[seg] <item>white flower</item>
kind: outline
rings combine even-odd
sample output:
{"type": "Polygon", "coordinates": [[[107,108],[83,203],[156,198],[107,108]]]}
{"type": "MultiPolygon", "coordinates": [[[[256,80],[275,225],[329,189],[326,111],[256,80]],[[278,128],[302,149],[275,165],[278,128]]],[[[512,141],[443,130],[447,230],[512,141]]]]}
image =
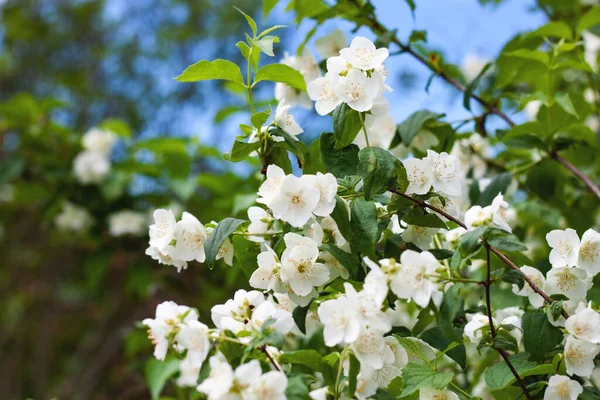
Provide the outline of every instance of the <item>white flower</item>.
{"type": "Polygon", "coordinates": [[[224,263],[230,266],[233,266],[234,250],[234,246],[229,238],[225,238],[225,239],[219,249],[215,258],[217,260],[223,259],[224,263]]]}
{"type": "Polygon", "coordinates": [[[287,175],[283,180],[277,194],[267,204],[272,211],[275,218],[282,220],[297,228],[302,227],[311,217],[312,213],[320,202],[321,194],[317,188],[307,185],[299,178],[293,175],[287,175]]]}
{"type": "Polygon", "coordinates": [[[407,173],[409,184],[406,190],[406,194],[424,194],[428,193],[432,186],[433,180],[433,170],[428,160],[412,158],[404,161],[403,163],[407,173]]]}
{"type": "Polygon", "coordinates": [[[457,227],[445,233],[445,241],[451,244],[456,244],[463,234],[467,232],[467,230],[466,229],[461,227],[457,227]]]}
{"type": "MultiPolygon", "coordinates": [[[[387,112],[382,115],[375,115],[373,111],[377,105],[374,105],[370,114],[365,115],[365,126],[370,146],[388,149],[393,141],[396,130],[396,124],[392,116],[387,112]]],[[[362,148],[366,147],[366,142],[364,132],[361,130],[354,140],[353,143],[362,148]]]]}
{"type": "Polygon", "coordinates": [[[589,229],[582,235],[581,244],[579,248],[577,266],[587,272],[589,276],[594,276],[600,272],[600,234],[593,229],[589,229]]]}
{"type": "Polygon", "coordinates": [[[466,211],[464,219],[468,230],[473,230],[478,227],[487,225],[492,222],[493,218],[492,208],[489,206],[483,207],[476,205],[470,208],[466,211]]]}
{"type": "Polygon", "coordinates": [[[356,340],[352,343],[352,347],[354,354],[361,364],[361,368],[366,367],[374,369],[378,369],[383,367],[383,356],[385,344],[383,332],[372,328],[367,328],[362,330],[356,340]]]}
{"type": "MultiPolygon", "coordinates": [[[[488,316],[481,314],[475,314],[468,323],[464,326],[464,334],[472,343],[477,344],[479,343],[483,336],[482,328],[490,325],[488,316]]],[[[496,324],[495,319],[492,319],[495,326],[496,324]]]]}
{"type": "Polygon", "coordinates": [[[197,321],[198,317],[196,311],[186,306],[180,306],[170,300],[157,305],[155,319],[147,318],[142,321],[143,325],[148,326],[148,335],[154,346],[155,346],[154,355],[158,360],[164,360],[169,347],[169,337],[178,330],[180,324],[186,324],[192,321],[197,321]]]}
{"type": "Polygon", "coordinates": [[[564,359],[568,375],[576,375],[588,378],[591,376],[595,365],[593,360],[600,351],[600,346],[583,340],[581,340],[569,335],[567,337],[564,349],[564,359]]]}
{"type": "Polygon", "coordinates": [[[184,212],[180,221],[176,225],[175,237],[177,242],[175,246],[177,258],[186,261],[190,261],[195,260],[199,262],[205,262],[205,256],[204,243],[208,237],[206,228],[198,221],[198,219],[189,213],[184,212]]]}
{"type": "Polygon", "coordinates": [[[277,255],[272,248],[265,244],[265,248],[257,257],[258,268],[252,274],[249,281],[250,285],[255,288],[265,290],[272,290],[278,293],[284,292],[285,288],[281,280],[280,275],[281,264],[277,255]]]}
{"type": "Polygon", "coordinates": [[[312,102],[307,93],[303,91],[300,91],[290,86],[283,83],[277,82],[275,85],[274,96],[277,101],[281,104],[287,104],[291,106],[295,106],[298,105],[303,108],[308,109],[312,108],[312,102]]]}
{"type": "Polygon", "coordinates": [[[530,120],[535,120],[540,109],[543,103],[539,100],[530,100],[526,105],[524,110],[530,120]]]}
{"type": "Polygon", "coordinates": [[[189,358],[186,358],[180,362],[179,367],[179,376],[176,381],[177,386],[182,387],[194,387],[199,383],[197,383],[201,366],[195,366],[190,362],[189,358]]]}
{"type": "Polygon", "coordinates": [[[449,390],[440,390],[432,388],[421,388],[419,394],[419,400],[459,400],[458,395],[453,392],[449,390]]]}
{"type": "Polygon", "coordinates": [[[206,358],[210,349],[210,345],[208,327],[201,322],[192,320],[181,327],[176,337],[178,345],[187,350],[187,354],[186,358],[193,367],[200,367],[206,358]]]}
{"type": "Polygon", "coordinates": [[[105,154],[110,154],[117,139],[116,135],[110,131],[97,128],[92,128],[85,133],[82,138],[82,142],[84,149],[94,152],[105,154]]]}
{"type": "Polygon", "coordinates": [[[58,229],[62,231],[70,231],[78,233],[86,231],[93,223],[93,219],[90,213],[84,208],[68,202],[64,202],[61,211],[55,218],[55,223],[58,229]]]}
{"type": "Polygon", "coordinates": [[[291,331],[295,324],[291,313],[278,307],[272,301],[265,301],[252,310],[252,316],[250,322],[249,322],[252,328],[258,331],[262,329],[263,324],[270,319],[275,320],[271,326],[271,327],[281,333],[286,334],[291,331]]]}
{"type": "Polygon", "coordinates": [[[337,180],[334,175],[330,173],[323,174],[318,171],[316,175],[304,175],[300,178],[304,183],[307,186],[315,188],[319,191],[320,195],[319,200],[313,211],[315,215],[323,217],[329,216],[335,207],[336,202],[335,197],[337,193],[337,186],[338,188],[337,180]]]}
{"type": "Polygon", "coordinates": [[[546,236],[547,243],[552,249],[549,256],[549,260],[553,268],[560,267],[572,267],[576,265],[578,259],[578,255],[580,244],[579,238],[575,230],[569,228],[565,230],[551,230],[546,236]]]}
{"type": "Polygon", "coordinates": [[[586,272],[578,268],[558,267],[560,268],[553,268],[547,273],[545,289],[548,295],[557,294],[562,294],[573,300],[580,300],[585,299],[589,283],[586,272]]]}
{"type": "Polygon", "coordinates": [[[549,378],[548,385],[544,394],[544,400],[576,400],[583,391],[583,388],[577,381],[573,380],[566,376],[562,375],[554,375],[549,378]]]}
{"type": "MultiPolygon", "coordinates": [[[[368,326],[382,332],[386,332],[390,330],[391,326],[387,317],[381,310],[384,299],[385,300],[388,291],[387,280],[384,274],[377,271],[372,270],[369,274],[362,291],[357,292],[349,282],[344,283],[345,293],[347,298],[356,310],[357,316],[361,321],[362,326],[368,326]]],[[[376,369],[381,367],[372,367],[376,369]]]]}
{"type": "Polygon", "coordinates": [[[575,314],[570,316],[565,323],[565,327],[569,333],[578,339],[587,341],[596,344],[600,344],[600,314],[591,308],[591,306],[587,307],[583,304],[577,309],[575,314]]]}
{"type": "Polygon", "coordinates": [[[329,279],[329,271],[325,265],[317,262],[319,250],[315,241],[309,238],[303,237],[294,233],[287,233],[284,237],[286,248],[282,254],[281,263],[282,267],[280,273],[282,280],[288,284],[296,295],[301,296],[305,296],[311,293],[315,287],[325,284],[329,279]]]}
{"type": "Polygon", "coordinates": [[[434,189],[450,196],[460,196],[462,193],[462,188],[460,178],[460,162],[457,157],[450,155],[445,152],[439,153],[431,150],[427,150],[427,155],[424,159],[430,163],[433,173],[433,180],[432,184],[434,189]]]}
{"type": "Polygon", "coordinates": [[[503,196],[500,192],[493,200],[491,205],[492,219],[495,226],[503,230],[508,232],[512,232],[511,228],[507,222],[507,211],[510,205],[504,200],[503,196]]]}
{"type": "Polygon", "coordinates": [[[73,161],[73,170],[79,182],[83,184],[96,184],[103,181],[110,171],[111,167],[110,161],[106,155],[102,153],[91,151],[83,151],[77,155],[73,161]]]}
{"type": "Polygon", "coordinates": [[[144,233],[146,226],[146,215],[130,210],[121,210],[123,211],[116,212],[108,216],[109,231],[111,235],[116,237],[124,235],[130,235],[139,236],[144,233]]]}
{"type": "Polygon", "coordinates": [[[480,57],[474,54],[467,54],[463,60],[460,68],[462,73],[469,82],[474,80],[485,66],[487,64],[492,60],[484,57],[480,57]]]}
{"type": "Polygon", "coordinates": [[[331,57],[338,56],[340,52],[343,48],[347,47],[347,41],[344,32],[340,29],[336,29],[328,35],[318,38],[315,42],[315,47],[320,56],[325,59],[331,57]]]}
{"type": "Polygon", "coordinates": [[[252,385],[245,394],[244,399],[247,400],[287,400],[287,397],[285,393],[287,387],[288,381],[286,374],[279,371],[271,371],[264,374],[255,382],[252,385]]]}
{"type": "Polygon", "coordinates": [[[263,293],[256,291],[248,291],[241,289],[234,294],[234,299],[227,300],[225,304],[215,305],[211,310],[211,317],[213,322],[217,328],[230,330],[235,333],[246,329],[249,322],[251,322],[253,310],[265,301],[263,293]]]}
{"type": "Polygon", "coordinates": [[[175,248],[173,245],[169,245],[161,251],[157,248],[153,246],[150,246],[146,249],[145,254],[156,260],[161,264],[173,266],[177,267],[177,272],[181,272],[182,269],[187,269],[187,262],[177,258],[175,248]]]}
{"type": "MultiPolygon", "coordinates": [[[[273,225],[274,219],[268,214],[266,210],[256,206],[253,206],[248,209],[248,217],[251,222],[247,229],[249,234],[257,234],[261,235],[266,234],[273,232],[273,225]]],[[[265,238],[262,236],[248,236],[247,239],[256,242],[264,242],[265,238]]]]}
{"type": "Polygon", "coordinates": [[[260,197],[256,202],[267,204],[276,196],[280,189],[283,180],[286,176],[284,171],[276,165],[271,164],[267,167],[266,176],[266,180],[262,184],[259,189],[258,194],[260,197]]]}
{"type": "Polygon", "coordinates": [[[313,400],[327,400],[328,396],[329,392],[330,394],[329,387],[325,387],[314,390],[309,393],[310,398],[313,400]]]}
{"type": "Polygon", "coordinates": [[[291,67],[297,70],[302,74],[306,81],[314,80],[320,76],[320,71],[319,66],[315,58],[309,50],[305,48],[302,54],[298,56],[296,55],[291,55],[285,51],[284,57],[280,62],[291,67]]]}
{"type": "MultiPolygon", "coordinates": [[[[537,293],[525,282],[523,282],[523,286],[520,290],[517,284],[512,284],[512,292],[519,296],[528,297],[531,305],[536,308],[541,308],[544,304],[544,299],[537,293]]],[[[545,280],[543,275],[540,271],[535,268],[528,266],[521,266],[520,271],[525,275],[539,288],[543,289],[545,285],[545,280]]]]}
{"type": "Polygon", "coordinates": [[[159,251],[163,251],[174,239],[177,226],[174,215],[171,210],[158,209],[153,212],[154,224],[149,227],[149,233],[150,239],[149,243],[151,247],[156,247],[159,251]]]}
{"type": "Polygon", "coordinates": [[[366,370],[360,372],[357,378],[357,387],[354,396],[359,400],[365,400],[369,399],[376,394],[377,390],[377,384],[373,378],[373,370],[366,370]]]}
{"type": "Polygon", "coordinates": [[[334,244],[339,247],[342,247],[348,243],[346,239],[343,236],[336,222],[331,216],[327,216],[321,220],[320,224],[325,233],[330,236],[334,244]]]}
{"type": "Polygon", "coordinates": [[[409,225],[401,234],[402,239],[406,242],[412,243],[422,250],[426,250],[429,249],[433,236],[440,230],[437,228],[432,228],[422,227],[414,225],[409,225]]]}
{"type": "Polygon", "coordinates": [[[342,99],[338,95],[334,88],[338,81],[339,77],[328,72],[324,77],[321,77],[314,80],[307,85],[307,92],[311,100],[315,101],[315,109],[319,115],[326,115],[332,112],[338,105],[342,103],[342,99]]]}
{"type": "Polygon", "coordinates": [[[207,395],[209,400],[232,400],[245,398],[252,393],[252,386],[260,382],[262,372],[259,360],[253,360],[245,364],[240,365],[234,372],[231,366],[225,361],[223,356],[219,354],[210,358],[211,373],[197,388],[198,391],[207,395]]]}
{"type": "Polygon", "coordinates": [[[426,251],[419,253],[412,250],[405,250],[401,255],[400,260],[401,266],[399,272],[397,272],[390,283],[390,288],[398,298],[405,299],[411,299],[418,305],[424,308],[428,305],[433,293],[437,290],[437,285],[428,279],[428,275],[434,274],[436,269],[440,267],[439,263],[432,254],[426,251]]]}
{"type": "Polygon", "coordinates": [[[349,48],[341,49],[339,53],[346,61],[353,65],[353,67],[368,70],[379,68],[387,58],[389,56],[389,52],[387,48],[376,49],[375,45],[367,38],[358,36],[353,39],[349,48]]]}
{"type": "Polygon", "coordinates": [[[594,71],[598,71],[598,64],[597,57],[600,50],[600,38],[595,34],[585,30],[582,34],[585,50],[584,55],[585,61],[592,67],[594,71]]]}
{"type": "Polygon", "coordinates": [[[367,77],[364,73],[354,67],[348,72],[346,76],[341,76],[334,88],[338,96],[351,108],[357,111],[362,112],[369,111],[373,106],[375,98],[379,95],[380,85],[376,79],[367,77]]]}
{"type": "Polygon", "coordinates": [[[280,128],[296,140],[298,140],[296,136],[304,132],[294,118],[289,112],[291,106],[286,104],[279,104],[276,109],[274,119],[274,123],[280,128]]]}
{"type": "Polygon", "coordinates": [[[341,343],[352,343],[356,340],[360,333],[361,325],[359,321],[355,304],[352,304],[346,296],[341,296],[335,299],[325,301],[319,305],[317,312],[319,319],[324,325],[324,329],[323,333],[326,346],[331,347],[341,343]]]}

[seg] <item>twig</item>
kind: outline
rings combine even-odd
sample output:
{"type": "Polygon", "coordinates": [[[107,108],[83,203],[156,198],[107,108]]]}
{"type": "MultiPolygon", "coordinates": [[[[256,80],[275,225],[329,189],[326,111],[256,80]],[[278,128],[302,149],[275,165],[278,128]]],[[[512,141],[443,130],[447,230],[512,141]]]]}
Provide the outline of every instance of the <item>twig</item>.
{"type": "Polygon", "coordinates": [[[263,345],[258,348],[266,355],[266,356],[270,361],[274,367],[277,371],[281,371],[281,369],[279,365],[275,359],[271,356],[266,347],[266,345],[263,345]]]}
{"type": "MultiPolygon", "coordinates": [[[[541,289],[525,274],[521,270],[521,269],[502,253],[485,241],[483,243],[486,248],[493,253],[512,269],[520,272],[525,282],[530,286],[532,290],[538,294],[549,304],[553,303],[553,300],[541,289]]],[[[442,210],[434,206],[433,206],[422,200],[414,198],[411,196],[393,189],[389,190],[393,193],[410,200],[422,208],[427,208],[443,216],[447,219],[455,223],[466,230],[467,226],[461,221],[442,210]]],[[[566,320],[569,316],[566,311],[562,310],[561,314],[566,320]]]]}
{"type": "MultiPolygon", "coordinates": [[[[394,35],[390,40],[400,48],[402,53],[408,53],[417,60],[428,68],[434,73],[461,92],[465,93],[466,87],[450,76],[444,71],[436,65],[432,63],[426,58],[414,51],[410,46],[403,43],[394,35]]],[[[551,153],[552,158],[568,169],[579,179],[600,199],[600,187],[596,184],[580,170],[556,154],[556,152],[551,153]]],[[[474,99],[490,113],[496,115],[505,121],[511,128],[517,125],[510,117],[495,105],[485,100],[474,92],[469,95],[474,99]]],[[[387,28],[371,15],[367,16],[368,25],[374,32],[380,35],[388,32],[387,28]]],[[[357,8],[362,9],[361,4],[356,0],[350,0],[357,8]]]]}

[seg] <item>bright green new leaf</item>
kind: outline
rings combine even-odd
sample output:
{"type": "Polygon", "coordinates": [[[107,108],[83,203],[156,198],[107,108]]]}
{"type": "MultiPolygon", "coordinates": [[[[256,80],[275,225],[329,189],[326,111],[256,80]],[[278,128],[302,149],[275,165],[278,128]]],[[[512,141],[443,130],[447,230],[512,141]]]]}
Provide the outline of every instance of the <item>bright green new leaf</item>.
{"type": "Polygon", "coordinates": [[[274,56],[273,47],[274,43],[279,43],[279,37],[270,35],[267,35],[259,39],[254,40],[253,43],[265,54],[272,57],[274,56]]]}
{"type": "Polygon", "coordinates": [[[234,8],[244,16],[247,21],[249,26],[250,26],[253,33],[253,36],[256,37],[257,33],[257,25],[253,18],[249,16],[249,15],[245,13],[237,7],[234,6],[234,8]]]}
{"type": "Polygon", "coordinates": [[[409,395],[422,388],[429,388],[444,389],[452,380],[455,375],[451,372],[437,372],[426,365],[409,362],[402,370],[402,375],[404,382],[404,389],[402,393],[403,397],[409,395]]]}
{"type": "Polygon", "coordinates": [[[182,74],[174,79],[180,82],[194,82],[204,80],[224,80],[232,82],[239,85],[244,85],[242,75],[239,67],[232,62],[227,60],[218,59],[214,61],[210,61],[202,60],[188,67],[182,74]]]}
{"type": "Polygon", "coordinates": [[[262,127],[266,122],[267,121],[271,114],[271,109],[268,109],[261,112],[257,112],[251,115],[250,120],[253,126],[257,129],[261,129],[262,127]]]}
{"type": "Polygon", "coordinates": [[[238,162],[244,160],[248,155],[257,150],[260,146],[260,142],[258,141],[250,143],[235,140],[232,148],[230,152],[225,154],[225,159],[234,162],[238,162]]]}
{"type": "Polygon", "coordinates": [[[270,81],[283,83],[288,85],[293,88],[303,91],[306,91],[306,84],[304,78],[300,72],[293,68],[283,64],[270,64],[264,66],[258,70],[255,76],[254,85],[261,81],[270,81]]]}
{"type": "Polygon", "coordinates": [[[315,350],[309,349],[311,350],[301,350],[286,352],[279,357],[279,362],[286,364],[300,364],[319,372],[321,371],[322,363],[323,363],[321,354],[315,350]]]}
{"type": "Polygon", "coordinates": [[[583,16],[579,21],[577,27],[577,32],[578,34],[595,26],[600,24],[600,5],[596,5],[583,16]]]}
{"type": "Polygon", "coordinates": [[[159,361],[160,360],[150,359],[145,366],[145,373],[146,381],[150,390],[152,399],[154,400],[159,399],[161,393],[168,379],[174,375],[179,369],[179,360],[159,361]]]}
{"type": "Polygon", "coordinates": [[[263,5],[262,9],[263,13],[263,19],[266,20],[268,16],[271,11],[277,4],[279,0],[263,0],[263,5]]]}
{"type": "Polygon", "coordinates": [[[564,92],[560,92],[555,95],[555,100],[561,107],[564,111],[576,117],[577,118],[579,118],[579,115],[576,110],[570,98],[568,93],[564,92]]]}
{"type": "Polygon", "coordinates": [[[517,50],[506,53],[502,54],[509,57],[513,57],[520,58],[535,61],[545,65],[549,65],[550,61],[549,55],[540,51],[534,50],[522,49],[517,50]]]}
{"type": "Polygon", "coordinates": [[[567,40],[573,40],[573,34],[571,29],[568,24],[563,21],[554,21],[544,25],[532,32],[527,35],[529,37],[554,37],[563,38],[567,40]]]}

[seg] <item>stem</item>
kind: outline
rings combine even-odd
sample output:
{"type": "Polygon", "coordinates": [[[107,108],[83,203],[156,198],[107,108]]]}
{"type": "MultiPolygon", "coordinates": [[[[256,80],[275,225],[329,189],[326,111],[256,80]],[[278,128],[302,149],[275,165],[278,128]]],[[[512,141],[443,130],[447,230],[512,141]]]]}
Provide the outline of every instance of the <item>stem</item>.
{"type": "Polygon", "coordinates": [[[480,281],[462,278],[457,278],[447,277],[436,275],[428,275],[429,278],[434,278],[450,282],[463,283],[467,283],[482,284],[486,282],[484,281],[480,281]]]}
{"type": "MultiPolygon", "coordinates": [[[[555,300],[553,300],[541,289],[525,274],[521,271],[519,267],[498,250],[484,241],[484,246],[501,259],[506,264],[513,269],[520,272],[525,282],[550,305],[555,300]]],[[[423,208],[427,208],[441,215],[465,229],[468,227],[461,221],[442,210],[429,204],[422,200],[416,199],[404,193],[398,191],[394,189],[390,189],[391,192],[412,201],[420,207],[423,208]]],[[[566,319],[570,316],[562,309],[561,315],[566,319]]]]}
{"type": "Polygon", "coordinates": [[[510,361],[508,355],[504,350],[500,349],[496,349],[501,356],[502,357],[509,368],[511,372],[515,377],[520,386],[523,391],[524,394],[527,399],[531,400],[533,399],[531,395],[527,389],[527,387],[525,383],[516,370],[510,361]]]}
{"type": "Polygon", "coordinates": [[[363,132],[364,132],[365,141],[366,143],[366,147],[370,147],[367,131],[364,122],[364,118],[363,113],[359,113],[359,117],[363,132]]]}
{"type": "MultiPolygon", "coordinates": [[[[436,65],[431,63],[429,60],[416,52],[408,45],[403,44],[395,35],[390,40],[402,50],[397,54],[407,53],[458,90],[463,93],[466,91],[466,87],[448,75],[436,65]]],[[[582,180],[591,191],[600,199],[600,187],[597,185],[581,171],[571,164],[560,158],[553,156],[552,158],[571,171],[578,179],[582,180]]],[[[496,115],[505,121],[511,128],[517,124],[505,113],[499,109],[496,105],[489,102],[472,92],[471,97],[492,114],[496,115]]],[[[381,23],[371,15],[368,15],[366,20],[369,27],[379,35],[389,32],[381,23]]],[[[358,0],[349,0],[359,9],[363,9],[358,0]]]]}
{"type": "Polygon", "coordinates": [[[250,236],[263,237],[267,237],[280,235],[284,233],[285,232],[279,231],[278,232],[266,233],[259,233],[239,232],[234,232],[233,235],[245,236],[246,237],[250,236]]]}
{"type": "Polygon", "coordinates": [[[461,388],[457,385],[452,382],[450,382],[450,386],[455,390],[468,399],[472,399],[474,398],[467,393],[461,388]]]}
{"type": "Polygon", "coordinates": [[[251,46],[250,48],[247,61],[247,85],[246,85],[248,100],[251,110],[252,114],[255,114],[256,111],[253,102],[252,88],[251,81],[251,62],[252,52],[253,50],[251,46]]]}
{"type": "Polygon", "coordinates": [[[266,345],[264,345],[260,347],[260,349],[266,356],[270,361],[274,367],[277,371],[281,371],[281,368],[277,361],[271,356],[266,347],[266,345]]]}

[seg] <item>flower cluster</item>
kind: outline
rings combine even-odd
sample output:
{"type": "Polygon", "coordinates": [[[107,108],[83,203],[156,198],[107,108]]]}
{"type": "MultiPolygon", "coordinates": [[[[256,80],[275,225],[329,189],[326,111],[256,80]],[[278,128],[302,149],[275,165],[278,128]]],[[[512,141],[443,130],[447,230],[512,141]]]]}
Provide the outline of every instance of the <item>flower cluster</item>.
{"type": "Polygon", "coordinates": [[[477,205],[470,208],[465,214],[465,223],[468,229],[471,230],[484,226],[492,227],[503,230],[510,233],[512,230],[508,223],[509,215],[508,216],[509,204],[504,199],[503,195],[500,192],[493,200],[491,205],[483,207],[477,205]]]}
{"type": "Polygon", "coordinates": [[[411,194],[426,194],[433,188],[435,191],[448,196],[460,196],[462,193],[462,186],[461,177],[459,173],[460,163],[457,157],[443,152],[439,154],[431,150],[427,150],[427,157],[420,159],[413,158],[403,161],[405,166],[409,183],[406,193],[411,194]]]}
{"type": "Polygon", "coordinates": [[[73,169],[76,177],[81,184],[97,184],[102,182],[110,172],[111,164],[110,156],[117,139],[116,135],[110,131],[97,128],[92,128],[83,135],[82,142],[84,151],[78,154],[73,161],[73,169]]]}
{"type": "MultiPolygon", "coordinates": [[[[176,221],[174,214],[171,210],[159,209],[153,213],[154,222],[149,229],[150,241],[145,253],[162,264],[175,266],[179,272],[183,269],[187,269],[187,262],[192,261],[205,262],[205,257],[204,243],[214,228],[210,226],[204,226],[198,219],[188,212],[184,212],[180,221],[176,221]]],[[[233,260],[233,245],[227,238],[219,250],[216,258],[224,260],[227,264],[231,265],[233,260]]]]}
{"type": "Polygon", "coordinates": [[[108,216],[109,231],[111,235],[117,237],[127,235],[138,236],[142,236],[146,230],[147,222],[147,218],[144,214],[131,210],[121,210],[108,216]]]}
{"type": "Polygon", "coordinates": [[[92,215],[85,208],[66,201],[62,206],[61,212],[55,216],[55,224],[59,230],[77,233],[84,232],[89,229],[94,222],[92,215]]]}
{"type": "Polygon", "coordinates": [[[272,211],[275,218],[288,223],[296,228],[304,226],[313,215],[324,217],[330,215],[336,205],[335,196],[337,192],[337,180],[331,173],[314,175],[306,174],[299,178],[292,174],[286,175],[282,169],[275,165],[269,165],[266,174],[267,178],[260,188],[258,193],[260,197],[257,202],[264,204],[272,211]]]}

